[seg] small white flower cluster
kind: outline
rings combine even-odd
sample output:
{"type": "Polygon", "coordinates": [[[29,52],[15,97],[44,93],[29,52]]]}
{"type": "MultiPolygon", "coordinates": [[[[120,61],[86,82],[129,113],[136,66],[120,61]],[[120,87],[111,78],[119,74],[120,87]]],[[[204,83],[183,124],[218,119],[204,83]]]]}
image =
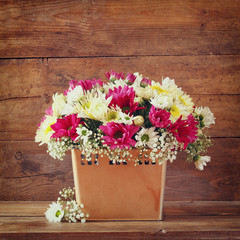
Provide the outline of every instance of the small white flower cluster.
{"type": "Polygon", "coordinates": [[[92,133],[93,138],[88,138],[88,140],[80,140],[75,147],[82,151],[82,153],[87,161],[91,161],[92,159],[92,155],[101,154],[103,151],[104,150],[100,148],[101,136],[100,131],[102,130],[98,129],[98,133],[92,133]]]}
{"type": "Polygon", "coordinates": [[[209,137],[205,134],[199,133],[199,139],[196,140],[195,143],[189,144],[186,150],[187,154],[187,161],[190,162],[194,162],[197,169],[199,170],[203,170],[204,168],[211,159],[209,156],[200,156],[204,153],[207,152],[207,148],[211,146],[212,146],[212,142],[209,137]]]}
{"type": "Polygon", "coordinates": [[[55,159],[63,160],[63,156],[65,155],[66,151],[72,149],[74,146],[72,140],[68,138],[64,137],[60,140],[56,140],[54,139],[49,141],[48,144],[48,148],[47,152],[55,159]]]}
{"type": "Polygon", "coordinates": [[[86,222],[86,218],[90,217],[89,216],[89,214],[85,214],[83,211],[84,205],[82,204],[79,205],[73,198],[74,198],[74,189],[71,189],[70,187],[67,189],[65,188],[61,191],[59,193],[61,197],[58,198],[58,203],[60,203],[62,205],[66,204],[65,208],[65,212],[64,217],[66,221],[70,222],[74,222],[81,221],[82,223],[86,222]]]}
{"type": "Polygon", "coordinates": [[[57,201],[57,203],[53,202],[53,203],[49,205],[49,207],[45,213],[45,215],[49,222],[60,222],[63,220],[70,222],[75,222],[80,221],[85,224],[87,218],[89,217],[89,214],[85,214],[83,211],[84,205],[82,204],[79,205],[73,198],[74,198],[74,187],[72,190],[69,186],[69,188],[65,188],[61,191],[59,192],[60,196],[57,201]]]}
{"type": "MultiPolygon", "coordinates": [[[[125,148],[126,149],[121,149],[118,147],[114,149],[111,149],[108,145],[105,149],[99,150],[101,151],[101,155],[99,156],[103,157],[103,155],[106,155],[113,164],[114,164],[118,162],[120,163],[121,162],[134,161],[133,156],[129,151],[129,149],[125,148]]],[[[130,149],[132,149],[131,147],[130,149]]]]}
{"type": "Polygon", "coordinates": [[[140,157],[140,159],[144,157],[149,159],[153,162],[157,162],[160,165],[164,161],[170,160],[171,163],[172,161],[176,159],[177,151],[177,150],[180,146],[178,142],[174,136],[170,133],[162,131],[159,131],[160,135],[156,138],[153,144],[153,149],[149,149],[145,148],[146,147],[141,148],[140,157]]]}

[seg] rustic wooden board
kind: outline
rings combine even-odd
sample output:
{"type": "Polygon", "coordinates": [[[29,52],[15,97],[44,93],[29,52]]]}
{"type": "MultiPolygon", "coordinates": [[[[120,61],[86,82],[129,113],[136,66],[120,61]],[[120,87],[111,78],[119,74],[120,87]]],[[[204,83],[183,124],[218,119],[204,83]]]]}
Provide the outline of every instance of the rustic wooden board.
{"type": "Polygon", "coordinates": [[[98,78],[106,79],[104,73],[112,69],[119,72],[140,72],[144,77],[148,77],[152,80],[161,81],[163,77],[169,77],[175,80],[177,85],[183,88],[186,93],[191,94],[240,94],[240,56],[223,56],[176,56],[126,57],[73,58],[35,59],[0,59],[0,74],[1,78],[0,99],[25,98],[40,96],[44,96],[49,100],[54,92],[61,92],[67,88],[70,80],[75,79],[98,78]]]}
{"type": "MultiPolygon", "coordinates": [[[[6,100],[1,102],[0,107],[1,125],[0,140],[33,140],[40,121],[43,116],[45,111],[52,103],[51,96],[44,96],[25,98],[15,98],[6,100]]],[[[240,102],[240,95],[193,95],[193,100],[197,106],[209,106],[216,118],[216,124],[211,126],[208,133],[213,137],[240,137],[240,126],[239,122],[240,114],[237,110],[240,102]]]]}
{"type": "Polygon", "coordinates": [[[87,233],[108,232],[138,232],[138,231],[151,233],[152,232],[162,232],[163,229],[167,232],[171,232],[198,231],[196,232],[204,231],[204,227],[206,231],[223,231],[224,229],[228,231],[239,231],[240,217],[236,216],[214,217],[197,216],[195,217],[166,217],[164,221],[130,221],[98,222],[90,222],[90,221],[85,224],[78,223],[74,224],[70,224],[66,222],[58,223],[48,223],[44,217],[26,217],[22,218],[8,217],[0,217],[1,226],[0,231],[1,233],[16,232],[34,233],[53,232],[53,233],[60,232],[60,233],[67,232],[83,232],[87,233]]]}
{"type": "MultiPolygon", "coordinates": [[[[0,218],[0,236],[2,240],[17,239],[17,240],[24,239],[53,239],[104,239],[176,239],[180,240],[207,239],[239,239],[240,229],[239,231],[240,221],[240,217],[236,216],[226,217],[227,216],[216,217],[212,216],[182,217],[166,217],[164,221],[126,221],[104,222],[88,222],[84,224],[79,223],[71,224],[65,222],[59,223],[48,223],[44,217],[29,217],[24,216],[12,217],[5,216],[0,218]]],[[[36,203],[29,203],[29,209],[36,210],[36,203]]]]}
{"type": "Polygon", "coordinates": [[[150,5],[147,0],[129,1],[89,1],[62,0],[54,1],[1,1],[0,18],[0,58],[34,57],[50,57],[107,56],[155,55],[190,55],[213,54],[240,54],[240,8],[239,0],[225,1],[226,0],[212,1],[205,0],[197,1],[186,0],[176,1],[162,1],[152,0],[150,5]]]}
{"type": "MultiPolygon", "coordinates": [[[[59,190],[64,187],[73,186],[73,179],[71,161],[69,153],[66,157],[64,161],[53,160],[46,152],[45,146],[39,147],[37,143],[26,141],[25,142],[19,141],[0,141],[1,149],[0,176],[1,174],[0,183],[1,188],[0,197],[1,200],[57,200],[59,190]]],[[[239,171],[240,167],[240,138],[217,138],[207,154],[212,157],[212,161],[202,172],[195,169],[194,164],[189,164],[185,162],[186,154],[180,153],[178,159],[173,163],[167,165],[167,174],[165,198],[166,201],[235,201],[240,201],[240,175],[239,171]]]]}
{"type": "MultiPolygon", "coordinates": [[[[240,201],[164,201],[164,216],[165,220],[168,216],[240,216],[240,201]]],[[[50,203],[53,203],[50,201],[0,201],[0,217],[40,217],[44,216],[44,213],[49,206],[50,203]]]]}

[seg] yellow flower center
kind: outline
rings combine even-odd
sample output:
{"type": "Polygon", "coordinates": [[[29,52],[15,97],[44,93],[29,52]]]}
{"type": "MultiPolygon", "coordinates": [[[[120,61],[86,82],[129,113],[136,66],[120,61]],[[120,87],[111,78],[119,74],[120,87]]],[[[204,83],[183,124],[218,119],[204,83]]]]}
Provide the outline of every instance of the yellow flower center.
{"type": "Polygon", "coordinates": [[[110,111],[107,115],[106,120],[109,122],[115,120],[117,120],[118,116],[117,112],[113,111],[110,111]]]}
{"type": "Polygon", "coordinates": [[[88,102],[82,105],[83,109],[89,109],[90,107],[90,102],[88,102]]]}
{"type": "Polygon", "coordinates": [[[174,118],[175,117],[179,117],[180,116],[180,112],[178,107],[175,105],[173,105],[170,111],[174,118]]]}
{"type": "Polygon", "coordinates": [[[184,99],[180,96],[178,96],[182,104],[186,106],[187,105],[184,99]]]}
{"type": "Polygon", "coordinates": [[[157,90],[159,94],[162,93],[169,93],[167,91],[156,85],[157,86],[151,86],[151,87],[153,90],[157,90]]]}
{"type": "Polygon", "coordinates": [[[55,124],[53,123],[49,124],[49,126],[45,129],[44,133],[46,136],[49,132],[53,131],[51,127],[52,124],[55,124]]]}

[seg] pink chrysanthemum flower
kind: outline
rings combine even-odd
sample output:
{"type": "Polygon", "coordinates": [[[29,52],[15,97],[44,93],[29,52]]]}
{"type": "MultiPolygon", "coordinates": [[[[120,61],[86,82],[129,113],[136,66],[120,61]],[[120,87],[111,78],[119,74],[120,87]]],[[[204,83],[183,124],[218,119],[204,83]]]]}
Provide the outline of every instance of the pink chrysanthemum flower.
{"type": "Polygon", "coordinates": [[[103,86],[103,82],[99,79],[98,80],[96,79],[89,79],[87,80],[81,80],[79,81],[75,80],[71,80],[69,84],[69,89],[68,89],[64,91],[64,93],[65,97],[68,93],[69,92],[75,88],[75,87],[80,85],[81,86],[83,90],[88,91],[86,90],[91,90],[92,88],[98,86],[96,85],[103,86]]]}
{"type": "Polygon", "coordinates": [[[81,118],[79,118],[78,119],[77,114],[71,114],[62,119],[57,119],[57,121],[55,124],[51,125],[52,130],[54,130],[54,132],[51,138],[58,138],[65,137],[63,136],[69,137],[74,141],[78,136],[77,132],[76,134],[76,128],[80,125],[78,124],[83,124],[84,126],[84,122],[81,121],[81,118]]]}
{"type": "Polygon", "coordinates": [[[69,83],[69,88],[68,89],[64,91],[64,95],[67,96],[68,92],[69,92],[75,88],[78,84],[78,81],[76,80],[71,80],[69,83]]]}
{"type": "Polygon", "coordinates": [[[131,114],[137,110],[141,109],[143,108],[138,107],[138,103],[136,102],[134,102],[135,94],[134,90],[133,88],[126,85],[125,85],[123,89],[120,85],[118,88],[114,88],[114,90],[110,89],[109,92],[106,97],[108,98],[108,97],[112,96],[112,99],[109,105],[110,106],[117,107],[117,106],[121,108],[123,112],[127,114],[129,113],[131,114]]]}
{"type": "MultiPolygon", "coordinates": [[[[46,115],[53,116],[53,110],[51,106],[45,111],[46,115]]],[[[44,121],[45,121],[46,117],[45,115],[41,120],[39,124],[38,125],[39,128],[44,121]]]]}
{"type": "Polygon", "coordinates": [[[79,85],[84,89],[82,90],[86,90],[84,91],[90,90],[94,87],[98,85],[101,86],[103,85],[103,83],[100,79],[96,80],[97,79],[93,79],[91,80],[80,80],[78,84],[79,85]]]}
{"type": "Polygon", "coordinates": [[[182,115],[170,128],[171,129],[169,129],[176,138],[179,143],[184,143],[184,145],[183,149],[185,150],[187,146],[189,143],[193,143],[197,138],[197,130],[198,128],[196,127],[198,123],[191,114],[190,114],[186,120],[180,120],[182,119],[182,115]]]}
{"type": "Polygon", "coordinates": [[[133,135],[138,131],[140,127],[132,125],[126,125],[118,123],[112,122],[108,122],[106,126],[103,125],[99,127],[103,132],[106,136],[101,137],[105,140],[104,144],[109,145],[111,149],[114,149],[118,147],[121,149],[125,148],[125,147],[129,149],[131,145],[132,146],[135,147],[136,142],[133,138],[132,140],[133,135]]]}
{"type": "Polygon", "coordinates": [[[107,72],[106,74],[105,72],[105,76],[111,81],[122,79],[124,79],[124,73],[120,72],[122,73],[117,73],[112,70],[111,69],[111,73],[107,72]]]}
{"type": "Polygon", "coordinates": [[[45,112],[47,116],[48,115],[52,116],[53,114],[53,110],[51,105],[45,112]]]}
{"type": "Polygon", "coordinates": [[[136,76],[134,74],[130,73],[128,73],[126,79],[129,85],[131,85],[135,82],[136,78],[136,76]]]}
{"type": "Polygon", "coordinates": [[[151,80],[147,78],[143,78],[141,81],[140,85],[143,87],[145,87],[149,85],[151,85],[151,80]]]}
{"type": "Polygon", "coordinates": [[[152,106],[149,113],[149,119],[153,126],[160,128],[167,128],[170,124],[171,122],[170,117],[171,113],[166,111],[166,110],[161,109],[157,109],[153,106],[152,106]]]}

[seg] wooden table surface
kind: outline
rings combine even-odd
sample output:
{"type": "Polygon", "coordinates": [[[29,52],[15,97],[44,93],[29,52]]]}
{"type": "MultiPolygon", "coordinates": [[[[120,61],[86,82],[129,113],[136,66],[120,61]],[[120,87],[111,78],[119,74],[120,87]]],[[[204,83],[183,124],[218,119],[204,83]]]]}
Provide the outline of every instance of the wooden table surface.
{"type": "MultiPolygon", "coordinates": [[[[2,201],[0,204],[0,239],[15,239],[19,240],[24,239],[52,239],[104,239],[182,239],[186,240],[199,239],[240,239],[240,227],[239,202],[229,203],[228,209],[229,213],[220,212],[218,216],[214,212],[213,207],[208,216],[192,215],[186,206],[188,205],[192,206],[198,203],[185,202],[185,209],[182,202],[182,211],[176,209],[181,209],[175,201],[176,211],[174,216],[173,209],[174,202],[165,204],[165,216],[164,221],[113,221],[97,222],[89,221],[84,224],[80,223],[69,223],[65,222],[59,223],[49,223],[44,216],[45,211],[48,206],[49,202],[14,202],[2,201]]],[[[203,203],[199,204],[200,209],[204,207],[203,203]]],[[[205,207],[210,210],[206,202],[205,207]]],[[[218,203],[218,205],[223,205],[223,203],[218,203]]]]}

